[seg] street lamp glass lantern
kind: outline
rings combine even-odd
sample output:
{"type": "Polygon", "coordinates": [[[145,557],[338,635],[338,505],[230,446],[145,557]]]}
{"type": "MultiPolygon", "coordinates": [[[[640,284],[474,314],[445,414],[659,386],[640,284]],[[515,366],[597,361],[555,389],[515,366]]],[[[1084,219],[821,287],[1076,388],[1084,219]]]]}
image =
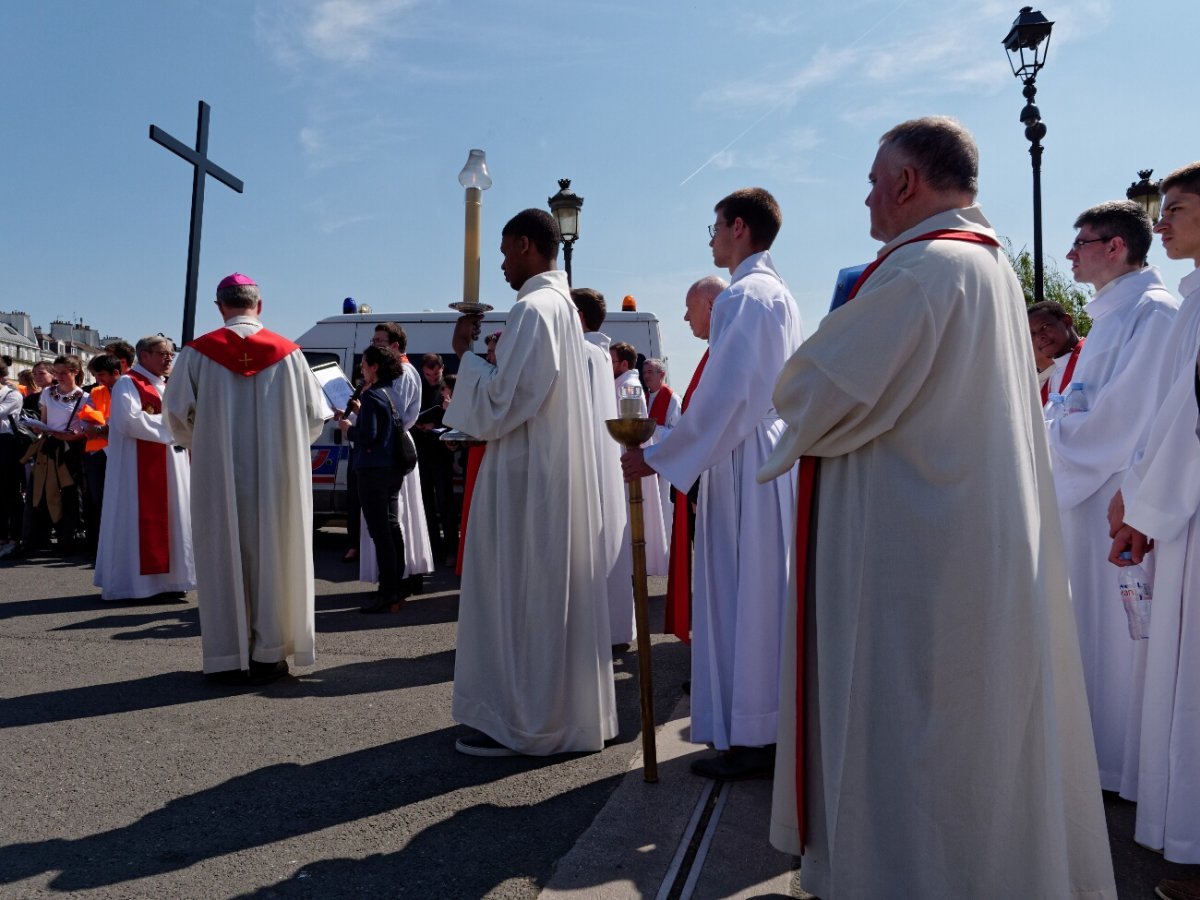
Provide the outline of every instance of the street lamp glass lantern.
{"type": "Polygon", "coordinates": [[[1127,198],[1139,204],[1148,214],[1152,222],[1157,222],[1161,206],[1161,181],[1151,181],[1152,169],[1138,171],[1140,180],[1131,184],[1126,193],[1127,198]]]}
{"type": "Polygon", "coordinates": [[[458,176],[459,184],[465,188],[478,188],[482,190],[488,190],[493,184],[487,167],[485,150],[479,149],[472,149],[469,153],[469,158],[458,176]]]}
{"type": "Polygon", "coordinates": [[[570,179],[558,179],[560,190],[552,197],[548,198],[549,208],[555,218],[558,225],[562,241],[566,244],[573,243],[579,236],[578,226],[580,210],[585,200],[570,190],[570,179]]]}
{"type": "Polygon", "coordinates": [[[1014,76],[1021,78],[1033,78],[1045,64],[1053,22],[1047,20],[1041,12],[1035,11],[1030,7],[1023,7],[1004,40],[1003,44],[1008,54],[1014,76]]]}

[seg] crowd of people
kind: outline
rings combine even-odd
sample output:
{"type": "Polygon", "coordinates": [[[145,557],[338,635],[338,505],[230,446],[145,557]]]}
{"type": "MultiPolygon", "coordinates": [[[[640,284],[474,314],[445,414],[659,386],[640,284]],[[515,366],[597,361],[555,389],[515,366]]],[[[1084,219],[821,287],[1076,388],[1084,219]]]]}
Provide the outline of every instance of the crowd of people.
{"type": "MultiPolygon", "coordinates": [[[[956,897],[1116,898],[1101,790],[1137,802],[1136,840],[1174,862],[1200,864],[1200,672],[1195,584],[1200,551],[1200,162],[1167,176],[1157,223],[1132,202],[1104,202],[1081,213],[1069,255],[1076,280],[1093,286],[1088,335],[1054,302],[1026,308],[1021,286],[979,204],[976,143],[959,122],[936,116],[901,123],[881,136],[869,177],[870,234],[884,247],[810,336],[770,252],[784,217],[766,189],[739,189],[718,201],[708,230],[714,265],[730,276],[699,278],[684,296],[685,319],[707,348],[682,397],[665,384],[665,365],[605,336],[603,295],[571,285],[555,264],[560,240],[553,216],[533,208],[516,214],[501,230],[502,273],[518,297],[504,327],[475,354],[482,317],[460,317],[450,340],[460,366],[451,384],[436,353],[410,364],[403,329],[382,323],[362,355],[362,389],[345,410],[331,410],[297,346],[262,327],[259,287],[240,273],[221,281],[216,300],[225,325],[175,354],[161,337],[92,362],[100,386],[85,398],[70,357],[34,373],[32,391],[0,390],[0,549],[36,544],[52,525],[65,548],[87,540],[98,521],[96,581],[106,597],[168,597],[198,587],[204,673],[223,684],[265,683],[315,659],[309,444],[334,415],[352,444],[361,567],[378,588],[363,613],[398,612],[436,555],[462,565],[452,716],[468,729],[454,747],[478,758],[597,751],[618,733],[612,660],[635,636],[625,482],[643,478],[649,572],[668,575],[667,630],[691,643],[690,740],[713,750],[691,764],[698,777],[774,777],[771,843],[801,858],[800,884],[821,898],[956,897]],[[603,426],[631,402],[657,425],[646,446],[621,453],[603,426]],[[444,427],[472,438],[461,514],[445,471],[444,427]],[[1194,261],[1178,302],[1146,260],[1156,232],[1169,258],[1194,261]],[[19,406],[38,409],[37,447],[17,457],[19,406]]],[[[1200,884],[1170,880],[1155,888],[1165,900],[1196,900],[1200,884]]]]}

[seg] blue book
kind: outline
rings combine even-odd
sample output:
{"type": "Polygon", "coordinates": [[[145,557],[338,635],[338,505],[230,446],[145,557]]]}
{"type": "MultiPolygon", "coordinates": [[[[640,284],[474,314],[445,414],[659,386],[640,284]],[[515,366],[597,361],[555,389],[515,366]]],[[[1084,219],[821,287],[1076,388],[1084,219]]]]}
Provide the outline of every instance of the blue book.
{"type": "Polygon", "coordinates": [[[862,264],[841,269],[838,274],[830,307],[830,313],[846,302],[853,287],[870,263],[862,264]]]}

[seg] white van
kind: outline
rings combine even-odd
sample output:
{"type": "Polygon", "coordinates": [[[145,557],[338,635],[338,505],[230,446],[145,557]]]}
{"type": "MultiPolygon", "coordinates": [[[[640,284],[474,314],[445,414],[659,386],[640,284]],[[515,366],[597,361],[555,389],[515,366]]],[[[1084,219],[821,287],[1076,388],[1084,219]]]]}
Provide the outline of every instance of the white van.
{"type": "MultiPolygon", "coordinates": [[[[393,321],[405,329],[407,337],[407,355],[419,371],[421,356],[432,351],[442,356],[447,374],[457,372],[459,359],[451,348],[451,339],[458,312],[428,312],[416,313],[390,313],[373,312],[330,316],[319,321],[296,340],[313,369],[337,365],[348,377],[357,372],[362,350],[371,343],[376,325],[393,321]]],[[[346,512],[346,473],[349,451],[335,422],[328,422],[320,438],[312,444],[312,474],[314,497],[314,517],[318,522],[346,512]]],[[[651,312],[609,312],[602,330],[615,342],[626,341],[638,350],[640,356],[664,359],[658,318],[651,312]]],[[[472,349],[479,353],[485,352],[482,337],[504,328],[508,310],[496,310],[484,315],[480,339],[472,349]]]]}

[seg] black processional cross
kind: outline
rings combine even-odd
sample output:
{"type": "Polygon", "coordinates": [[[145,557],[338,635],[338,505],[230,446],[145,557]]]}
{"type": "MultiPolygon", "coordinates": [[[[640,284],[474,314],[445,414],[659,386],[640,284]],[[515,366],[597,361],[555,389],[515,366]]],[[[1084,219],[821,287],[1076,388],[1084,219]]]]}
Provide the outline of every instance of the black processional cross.
{"type": "Polygon", "coordinates": [[[194,335],[194,329],[202,221],[206,176],[211,175],[238,193],[242,193],[244,186],[242,181],[210,161],[207,156],[208,142],[208,129],[210,106],[203,101],[199,101],[196,148],[190,148],[155,125],[150,126],[149,137],[193,165],[194,171],[185,294],[184,316],[181,340],[182,345],[190,342],[194,335]]]}

